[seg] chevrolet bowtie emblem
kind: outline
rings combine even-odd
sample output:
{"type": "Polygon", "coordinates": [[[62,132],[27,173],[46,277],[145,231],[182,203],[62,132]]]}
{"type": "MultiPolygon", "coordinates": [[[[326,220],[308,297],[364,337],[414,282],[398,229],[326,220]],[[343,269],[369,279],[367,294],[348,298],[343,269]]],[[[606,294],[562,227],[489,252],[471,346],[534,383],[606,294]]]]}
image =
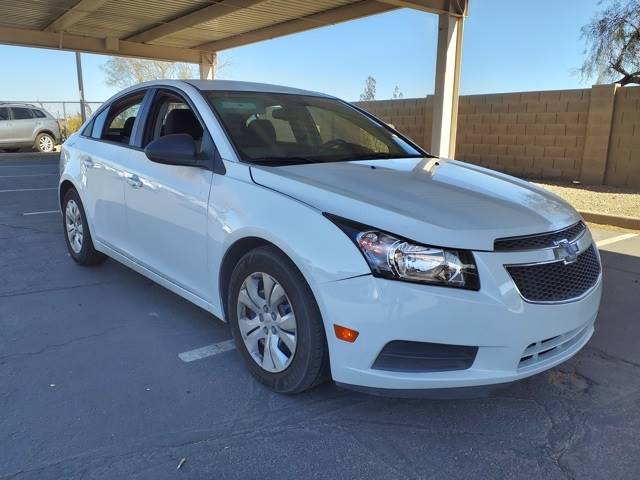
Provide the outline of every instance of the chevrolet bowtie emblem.
{"type": "Polygon", "coordinates": [[[563,260],[565,265],[569,264],[574,263],[577,259],[579,248],[577,243],[570,242],[566,239],[562,239],[562,240],[554,242],[555,246],[553,250],[556,259],[563,260]]]}

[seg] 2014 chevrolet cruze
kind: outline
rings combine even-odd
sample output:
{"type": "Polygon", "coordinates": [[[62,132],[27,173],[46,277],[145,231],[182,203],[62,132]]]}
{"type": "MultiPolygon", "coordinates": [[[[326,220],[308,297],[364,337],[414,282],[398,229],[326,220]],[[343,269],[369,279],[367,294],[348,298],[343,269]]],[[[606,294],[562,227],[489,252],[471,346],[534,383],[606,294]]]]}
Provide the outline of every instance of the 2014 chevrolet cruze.
{"type": "Polygon", "coordinates": [[[493,385],[520,379],[553,367],[577,353],[591,337],[601,295],[601,261],[589,231],[575,210],[557,197],[525,181],[463,162],[432,157],[403,135],[354,106],[327,95],[276,86],[222,81],[158,81],[131,87],[110,100],[62,147],[59,193],[68,250],[75,261],[86,266],[112,257],[228,322],[238,348],[254,376],[278,392],[301,392],[329,378],[342,385],[371,392],[415,394],[422,390],[493,385]]]}

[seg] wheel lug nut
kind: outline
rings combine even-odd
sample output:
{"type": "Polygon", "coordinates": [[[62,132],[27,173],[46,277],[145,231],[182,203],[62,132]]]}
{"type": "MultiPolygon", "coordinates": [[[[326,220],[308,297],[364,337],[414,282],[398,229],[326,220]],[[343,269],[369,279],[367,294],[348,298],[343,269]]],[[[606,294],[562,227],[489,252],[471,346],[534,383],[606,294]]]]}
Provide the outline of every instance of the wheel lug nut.
{"type": "Polygon", "coordinates": [[[264,305],[266,306],[263,306],[263,310],[265,313],[268,312],[268,306],[264,305]]]}
{"type": "Polygon", "coordinates": [[[268,333],[268,329],[269,331],[268,327],[264,326],[266,327],[263,327],[263,331],[266,333],[268,333]]]}
{"type": "Polygon", "coordinates": [[[275,322],[276,318],[276,314],[272,312],[271,315],[272,320],[274,320],[275,322]]]}

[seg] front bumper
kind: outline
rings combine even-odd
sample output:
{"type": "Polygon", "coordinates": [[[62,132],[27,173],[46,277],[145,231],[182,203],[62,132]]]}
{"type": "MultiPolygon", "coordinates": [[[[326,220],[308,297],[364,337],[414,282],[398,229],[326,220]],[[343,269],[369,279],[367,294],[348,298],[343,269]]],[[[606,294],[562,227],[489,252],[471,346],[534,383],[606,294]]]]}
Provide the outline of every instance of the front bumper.
{"type": "Polygon", "coordinates": [[[386,390],[445,389],[507,383],[542,372],[569,359],[585,345],[592,335],[601,297],[602,278],[590,292],[579,300],[551,305],[527,303],[520,295],[503,265],[540,261],[545,261],[547,252],[481,252],[475,254],[482,285],[480,291],[474,291],[414,284],[378,278],[368,275],[327,283],[320,286],[316,294],[325,321],[333,379],[339,384],[386,390]],[[471,367],[463,370],[428,372],[410,372],[379,370],[372,367],[379,354],[387,343],[398,340],[456,345],[477,346],[478,351],[471,367]],[[338,340],[333,333],[333,323],[359,331],[359,336],[353,344],[338,340]],[[544,352],[551,347],[555,348],[531,359],[531,350],[544,352]]]}

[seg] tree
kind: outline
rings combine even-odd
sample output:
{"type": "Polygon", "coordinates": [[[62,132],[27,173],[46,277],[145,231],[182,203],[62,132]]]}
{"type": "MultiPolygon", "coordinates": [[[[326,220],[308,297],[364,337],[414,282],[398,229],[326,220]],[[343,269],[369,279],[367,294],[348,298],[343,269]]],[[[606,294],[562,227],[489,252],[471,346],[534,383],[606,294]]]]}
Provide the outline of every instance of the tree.
{"type": "Polygon", "coordinates": [[[392,97],[392,99],[401,99],[403,98],[403,94],[400,90],[398,86],[396,85],[393,92],[392,97]]]}
{"type": "Polygon", "coordinates": [[[580,71],[584,79],[596,77],[598,82],[614,81],[623,85],[635,83],[640,85],[640,0],[609,0],[608,5],[594,16],[590,23],[582,28],[582,38],[586,40],[587,46],[585,53],[586,57],[580,71]]]}
{"type": "Polygon", "coordinates": [[[365,87],[364,91],[360,95],[360,101],[368,101],[375,100],[376,90],[376,80],[372,76],[368,76],[365,83],[365,87]]]}
{"type": "Polygon", "coordinates": [[[195,65],[183,63],[158,61],[134,58],[116,57],[110,57],[107,61],[101,68],[105,72],[107,85],[121,88],[125,88],[138,83],[150,80],[165,79],[177,79],[196,78],[198,73],[195,65]]]}

